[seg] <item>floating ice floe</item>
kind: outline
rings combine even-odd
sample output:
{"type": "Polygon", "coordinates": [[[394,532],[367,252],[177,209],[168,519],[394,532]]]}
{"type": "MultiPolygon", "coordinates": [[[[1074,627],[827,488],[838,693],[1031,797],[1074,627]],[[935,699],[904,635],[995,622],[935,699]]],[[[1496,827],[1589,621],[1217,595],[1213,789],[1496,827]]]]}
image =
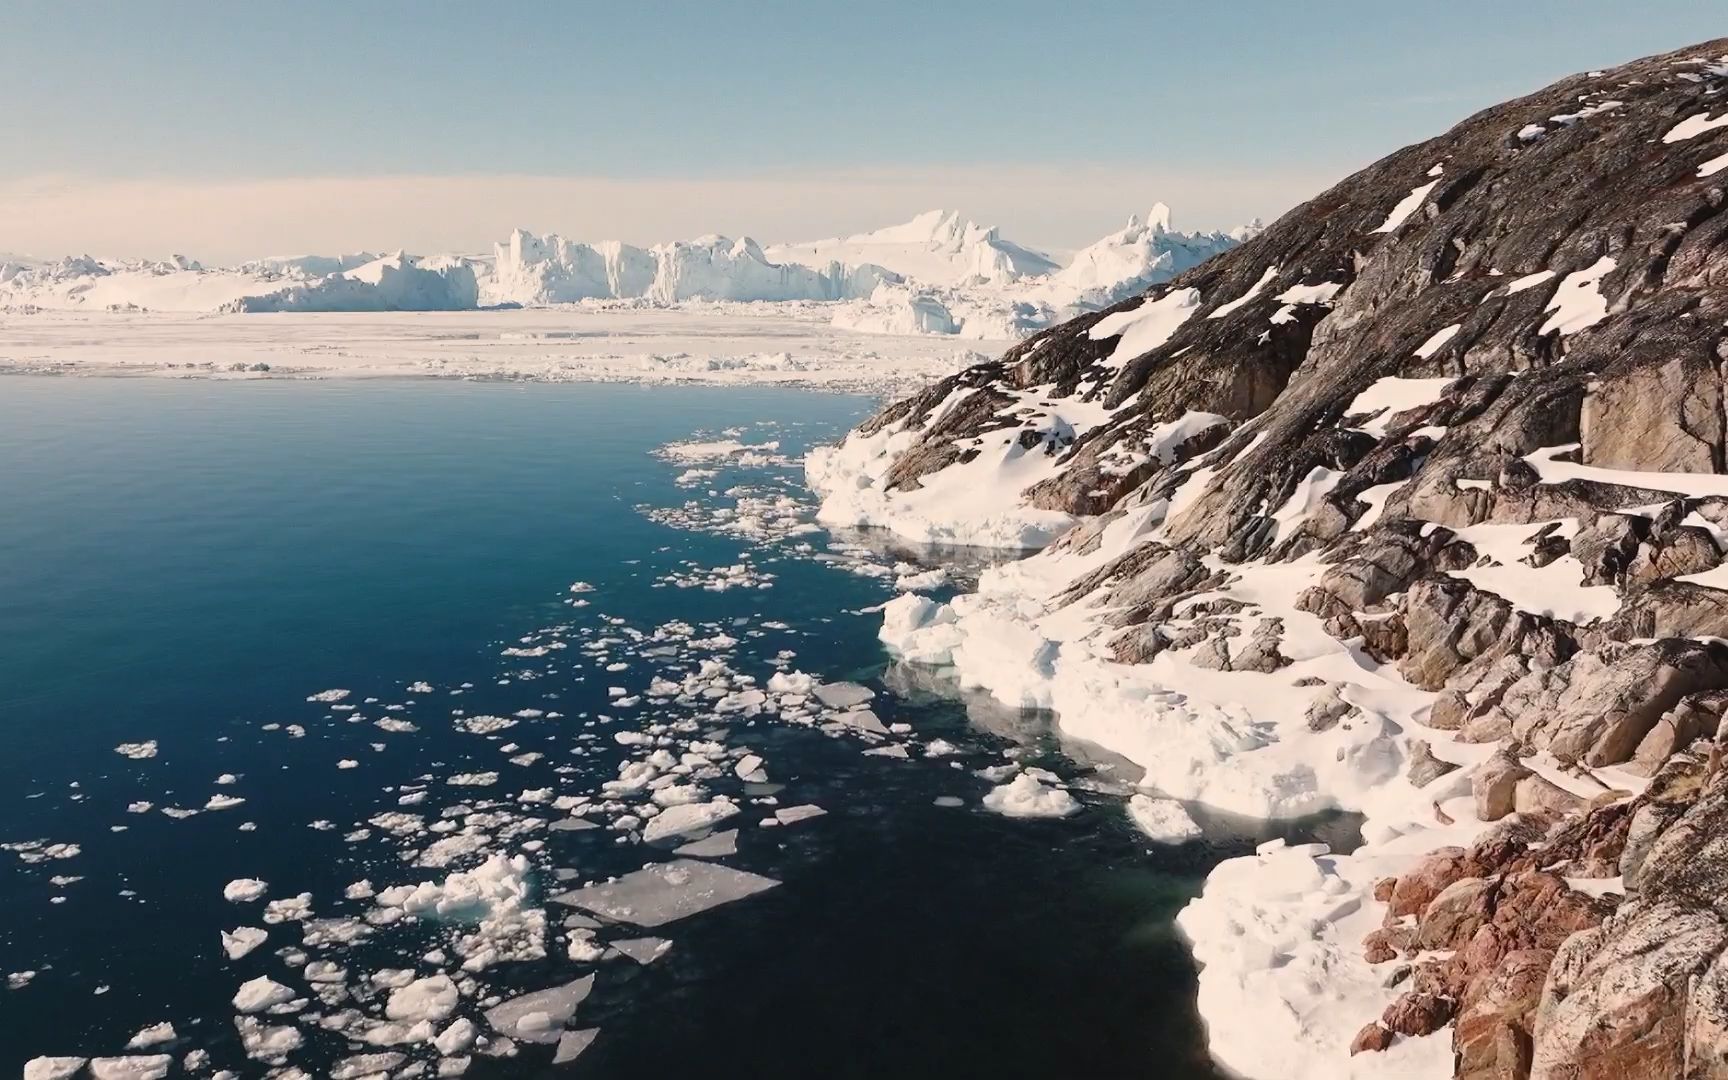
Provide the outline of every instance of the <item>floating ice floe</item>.
{"type": "Polygon", "coordinates": [[[780,808],[775,811],[773,820],[780,825],[789,825],[809,819],[826,815],[827,811],[821,807],[811,804],[780,808]]]}
{"type": "Polygon", "coordinates": [[[716,833],[708,837],[682,845],[673,850],[675,855],[709,858],[721,857],[736,854],[737,846],[738,830],[734,829],[716,833]]]}
{"type": "Polygon", "coordinates": [[[1142,794],[1134,794],[1126,805],[1129,819],[1150,839],[1162,843],[1179,843],[1201,836],[1201,831],[1181,803],[1171,799],[1155,798],[1142,794]]]}
{"type": "Polygon", "coordinates": [[[113,748],[115,752],[125,757],[135,760],[142,760],[156,757],[158,753],[158,743],[155,739],[146,741],[122,743],[113,748]]]}
{"type": "Polygon", "coordinates": [[[695,914],[763,892],[778,885],[779,881],[724,866],[681,858],[674,862],[646,867],[611,882],[591,885],[552,897],[554,902],[576,907],[613,920],[651,928],[661,926],[695,914]]]}
{"type": "Polygon", "coordinates": [[[296,995],[294,990],[266,976],[260,976],[242,984],[234,996],[232,1003],[235,1010],[243,1014],[253,1014],[293,1000],[296,995]]]}
{"type": "Polygon", "coordinates": [[[268,937],[268,931],[260,928],[240,927],[231,932],[221,932],[221,941],[225,953],[230,960],[238,960],[249,954],[265,942],[268,937]]]}
{"type": "Polygon", "coordinates": [[[127,1043],[125,1049],[130,1050],[139,1050],[174,1042],[178,1037],[172,1022],[162,1022],[145,1027],[135,1034],[127,1043]]]}
{"type": "Polygon", "coordinates": [[[708,828],[737,814],[740,808],[732,801],[723,796],[706,803],[686,803],[668,807],[649,821],[644,829],[643,838],[648,843],[708,828]]]}
{"type": "Polygon", "coordinates": [[[70,1080],[82,1072],[88,1060],[83,1057],[59,1056],[40,1056],[32,1059],[25,1064],[22,1075],[24,1080],[70,1080]]]}
{"type": "Polygon", "coordinates": [[[488,1023],[498,1033],[513,1038],[536,1043],[553,1043],[559,1040],[563,1027],[575,1016],[577,1009],[593,990],[594,976],[588,975],[569,983],[513,998],[487,1010],[485,1014],[488,1023]]]}
{"type": "Polygon", "coordinates": [[[1065,789],[1047,786],[1030,773],[1022,773],[1006,784],[997,787],[985,795],[982,801],[987,809],[1011,817],[1065,817],[1078,812],[1082,807],[1065,789]]]}
{"type": "Polygon", "coordinates": [[[89,1063],[90,1074],[96,1080],[160,1080],[168,1076],[173,1066],[173,1058],[166,1054],[94,1058],[89,1063]]]}

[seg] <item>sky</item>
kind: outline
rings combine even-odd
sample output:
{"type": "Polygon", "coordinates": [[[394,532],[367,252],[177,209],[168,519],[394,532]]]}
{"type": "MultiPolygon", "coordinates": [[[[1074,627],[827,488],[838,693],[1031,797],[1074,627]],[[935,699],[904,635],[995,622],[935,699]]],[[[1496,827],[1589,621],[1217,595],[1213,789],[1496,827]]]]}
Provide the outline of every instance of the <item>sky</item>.
{"type": "Polygon", "coordinates": [[[1720,2],[1657,0],[1238,1],[1234,3],[988,0],[518,2],[207,3],[202,0],[109,0],[90,4],[0,0],[0,251],[138,257],[180,252],[211,261],[341,250],[480,251],[518,226],[583,239],[651,243],[715,232],[773,242],[849,234],[951,206],[1020,242],[1060,249],[1086,244],[1158,200],[1173,206],[1176,227],[1218,228],[1277,215],[1389,151],[1441,132],[1473,111],[1572,74],[1728,33],[1720,2]]]}

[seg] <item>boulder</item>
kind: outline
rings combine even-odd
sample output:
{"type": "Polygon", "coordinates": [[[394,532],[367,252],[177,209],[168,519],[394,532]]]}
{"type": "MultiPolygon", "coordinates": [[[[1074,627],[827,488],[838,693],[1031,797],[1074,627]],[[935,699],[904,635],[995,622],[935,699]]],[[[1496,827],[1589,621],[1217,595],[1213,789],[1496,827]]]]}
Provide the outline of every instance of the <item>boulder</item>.
{"type": "Polygon", "coordinates": [[[1364,1052],[1378,1052],[1386,1050],[1391,1046],[1393,1034],[1389,1029],[1376,1022],[1372,1022],[1367,1025],[1353,1038],[1349,1051],[1352,1056],[1364,1052]]]}
{"type": "Polygon", "coordinates": [[[1577,531],[1570,543],[1570,552],[1584,568],[1583,584],[1587,586],[1612,585],[1619,581],[1638,551],[1648,526],[1644,518],[1614,513],[1601,513],[1577,531]]]}
{"type": "Polygon", "coordinates": [[[1580,812],[1588,805],[1586,800],[1539,775],[1530,775],[1519,780],[1515,787],[1513,802],[1515,812],[1521,814],[1542,815],[1557,817],[1580,812]]]}
{"type": "Polygon", "coordinates": [[[1407,778],[1415,787],[1424,787],[1440,777],[1457,770],[1460,766],[1455,763],[1443,760],[1435,756],[1429,743],[1425,740],[1414,740],[1411,745],[1406,774],[1407,778]]]}
{"type": "Polygon", "coordinates": [[[1535,775],[1508,752],[1500,752],[1478,766],[1472,774],[1472,794],[1478,819],[1488,822],[1498,821],[1514,811],[1518,783],[1535,775]]]}
{"type": "Polygon", "coordinates": [[[1453,882],[1438,894],[1425,908],[1418,922],[1416,944],[1424,950],[1445,950],[1455,948],[1469,940],[1481,925],[1493,916],[1491,883],[1481,877],[1467,877],[1453,882]]]}
{"type": "Polygon", "coordinates": [[[1476,876],[1477,867],[1462,847],[1450,846],[1431,851],[1409,871],[1398,878],[1389,901],[1386,922],[1390,924],[1405,916],[1420,915],[1434,899],[1450,885],[1461,878],[1476,876]]]}
{"type": "Polygon", "coordinates": [[[1279,648],[1283,633],[1283,620],[1278,618],[1264,618],[1260,622],[1244,647],[1230,661],[1230,670],[1270,673],[1288,665],[1290,661],[1281,653],[1279,648]]]}
{"type": "Polygon", "coordinates": [[[1641,545],[1625,569],[1624,578],[1629,583],[1646,584],[1662,579],[1667,579],[1702,573],[1715,568],[1721,561],[1721,553],[1710,532],[1697,526],[1677,526],[1657,540],[1641,545]]]}

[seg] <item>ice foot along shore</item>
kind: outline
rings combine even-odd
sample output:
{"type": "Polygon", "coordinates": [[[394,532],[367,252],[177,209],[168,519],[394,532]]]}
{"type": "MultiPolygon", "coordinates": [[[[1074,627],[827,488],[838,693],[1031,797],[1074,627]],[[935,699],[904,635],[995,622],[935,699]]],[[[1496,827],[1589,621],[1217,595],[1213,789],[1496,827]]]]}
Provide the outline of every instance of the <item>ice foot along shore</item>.
{"type": "Polygon", "coordinates": [[[714,1076],[893,1075],[1134,1075],[1155,1059],[1164,1076],[1215,1077],[1195,1007],[1195,968],[1172,923],[1214,864],[1270,840],[1353,845],[1354,823],[1325,817],[1271,827],[1128,797],[1132,768],[1051,731],[1047,714],[1005,708],[889,660],[876,641],[877,606],[914,586],[946,599],[989,564],[824,533],[795,462],[867,411],[866,399],[755,388],[512,385],[380,380],[322,385],[13,378],[0,399],[0,458],[40,463],[0,475],[0,634],[8,752],[0,761],[0,1073],[39,1076],[523,1076],[571,1059],[570,1075],[634,1077],[691,1064],[714,1076]]]}
{"type": "MultiPolygon", "coordinates": [[[[1555,1080],[1728,1077],[1728,777],[1719,766],[1728,737],[1728,431],[1723,424],[1728,348],[1728,123],[1728,38],[1563,80],[1389,156],[1285,215],[1257,237],[1110,309],[1073,320],[889,406],[807,464],[825,523],[1040,554],[991,569],[953,598],[907,595],[885,605],[880,636],[897,655],[1011,707],[1050,708],[1064,734],[1108,747],[1142,769],[1141,793],[1278,818],[1338,806],[1367,816],[1358,851],[1280,845],[1219,866],[1178,920],[1201,965],[1199,1001],[1218,1060],[1250,1078],[1437,1077],[1555,1080]]],[[[1029,789],[1016,802],[1062,808],[1029,789]]]]}

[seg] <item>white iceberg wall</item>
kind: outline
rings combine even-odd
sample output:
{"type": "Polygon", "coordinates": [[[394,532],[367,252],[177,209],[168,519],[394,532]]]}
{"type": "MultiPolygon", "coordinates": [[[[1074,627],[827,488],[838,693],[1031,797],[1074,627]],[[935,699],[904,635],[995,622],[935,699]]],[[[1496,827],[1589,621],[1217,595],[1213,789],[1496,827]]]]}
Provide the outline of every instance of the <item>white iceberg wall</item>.
{"type": "Polygon", "coordinates": [[[473,269],[462,262],[428,269],[412,257],[399,253],[353,269],[306,283],[293,285],[262,295],[242,297],[223,306],[223,311],[238,312],[429,311],[470,310],[478,305],[478,287],[473,269]]]}

